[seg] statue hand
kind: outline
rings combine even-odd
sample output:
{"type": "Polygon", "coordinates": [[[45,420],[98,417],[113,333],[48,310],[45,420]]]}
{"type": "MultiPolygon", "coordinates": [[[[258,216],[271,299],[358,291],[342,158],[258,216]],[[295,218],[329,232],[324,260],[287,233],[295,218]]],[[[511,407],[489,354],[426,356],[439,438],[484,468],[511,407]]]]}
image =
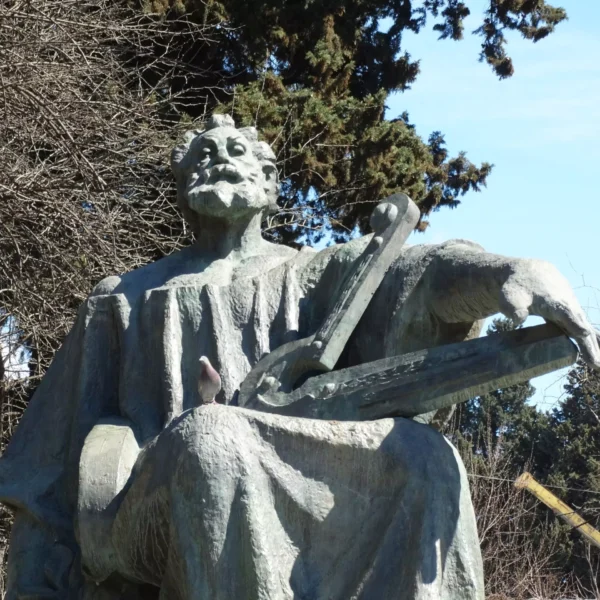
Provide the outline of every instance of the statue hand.
{"type": "Polygon", "coordinates": [[[599,334],[590,323],[566,278],[552,265],[544,261],[532,260],[520,260],[516,264],[513,272],[501,288],[500,307],[502,312],[517,324],[521,324],[529,315],[538,315],[560,327],[570,337],[574,339],[578,346],[583,359],[595,369],[600,370],[600,359],[599,334]]]}

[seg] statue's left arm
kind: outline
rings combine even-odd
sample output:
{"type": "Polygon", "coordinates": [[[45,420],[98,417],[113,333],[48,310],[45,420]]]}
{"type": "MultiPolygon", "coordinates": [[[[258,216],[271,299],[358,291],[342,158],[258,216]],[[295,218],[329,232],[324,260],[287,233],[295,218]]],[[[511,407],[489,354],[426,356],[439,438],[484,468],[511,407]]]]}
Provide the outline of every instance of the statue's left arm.
{"type": "Polygon", "coordinates": [[[354,345],[361,352],[352,362],[362,361],[457,341],[477,336],[483,319],[500,312],[519,324],[529,315],[538,315],[557,325],[576,341],[585,360],[596,368],[600,366],[600,354],[596,332],[586,316],[568,282],[553,265],[543,260],[513,258],[486,252],[476,244],[460,240],[454,240],[443,244],[408,248],[388,272],[356,333],[354,345]]]}
{"type": "Polygon", "coordinates": [[[543,260],[512,258],[486,252],[472,245],[456,243],[441,248],[434,256],[423,274],[420,293],[424,308],[444,323],[456,323],[478,320],[501,312],[519,325],[530,315],[537,315],[557,325],[576,341],[584,360],[596,368],[600,367],[600,354],[596,332],[586,316],[566,278],[551,264],[543,260]]]}

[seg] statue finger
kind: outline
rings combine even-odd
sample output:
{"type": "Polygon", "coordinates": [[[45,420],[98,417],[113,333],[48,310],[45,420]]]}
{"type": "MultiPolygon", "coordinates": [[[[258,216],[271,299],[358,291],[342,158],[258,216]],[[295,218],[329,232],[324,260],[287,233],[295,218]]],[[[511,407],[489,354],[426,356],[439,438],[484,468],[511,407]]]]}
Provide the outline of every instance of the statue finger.
{"type": "Polygon", "coordinates": [[[591,325],[582,310],[572,310],[565,306],[560,312],[557,318],[550,319],[563,328],[569,337],[573,338],[577,344],[582,358],[588,365],[595,369],[600,370],[600,347],[598,333],[591,325]]]}
{"type": "Polygon", "coordinates": [[[600,370],[600,348],[597,335],[593,332],[590,331],[588,335],[575,339],[579,347],[582,357],[587,364],[596,370],[600,370]]]}

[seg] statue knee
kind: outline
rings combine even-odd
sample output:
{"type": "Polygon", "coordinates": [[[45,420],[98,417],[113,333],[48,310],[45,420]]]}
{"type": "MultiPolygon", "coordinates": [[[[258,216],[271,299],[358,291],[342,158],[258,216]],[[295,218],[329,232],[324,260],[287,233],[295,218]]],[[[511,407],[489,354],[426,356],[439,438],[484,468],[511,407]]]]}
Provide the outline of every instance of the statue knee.
{"type": "Polygon", "coordinates": [[[247,420],[240,416],[234,408],[213,404],[195,408],[185,413],[172,432],[177,436],[177,470],[175,474],[176,482],[188,487],[190,479],[206,482],[235,478],[240,476],[249,457],[249,453],[244,451],[248,439],[254,435],[247,420]]]}
{"type": "Polygon", "coordinates": [[[412,481],[429,486],[455,484],[459,486],[464,477],[464,468],[455,448],[443,435],[429,426],[405,419],[397,419],[397,425],[384,443],[387,447],[387,453],[395,457],[396,467],[412,481]]]}
{"type": "Polygon", "coordinates": [[[249,430],[247,422],[237,414],[236,409],[223,405],[211,404],[198,407],[185,412],[180,418],[173,431],[184,443],[191,450],[204,448],[216,445],[222,446],[223,451],[233,451],[243,440],[247,432],[246,430],[240,439],[240,429],[249,430]]]}

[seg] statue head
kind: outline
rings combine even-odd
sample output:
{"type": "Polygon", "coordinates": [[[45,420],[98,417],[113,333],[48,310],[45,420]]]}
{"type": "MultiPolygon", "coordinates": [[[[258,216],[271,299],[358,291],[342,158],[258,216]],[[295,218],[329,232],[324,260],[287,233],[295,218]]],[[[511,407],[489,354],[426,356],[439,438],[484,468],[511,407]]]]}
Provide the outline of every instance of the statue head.
{"type": "Polygon", "coordinates": [[[228,115],[213,115],[208,121],[204,130],[195,130],[187,132],[183,143],[173,149],[171,165],[177,181],[178,204],[186,219],[195,230],[205,217],[233,220],[252,218],[255,214],[278,209],[276,202],[279,186],[274,154],[268,143],[258,141],[257,131],[254,127],[236,128],[233,119],[228,115]]]}

